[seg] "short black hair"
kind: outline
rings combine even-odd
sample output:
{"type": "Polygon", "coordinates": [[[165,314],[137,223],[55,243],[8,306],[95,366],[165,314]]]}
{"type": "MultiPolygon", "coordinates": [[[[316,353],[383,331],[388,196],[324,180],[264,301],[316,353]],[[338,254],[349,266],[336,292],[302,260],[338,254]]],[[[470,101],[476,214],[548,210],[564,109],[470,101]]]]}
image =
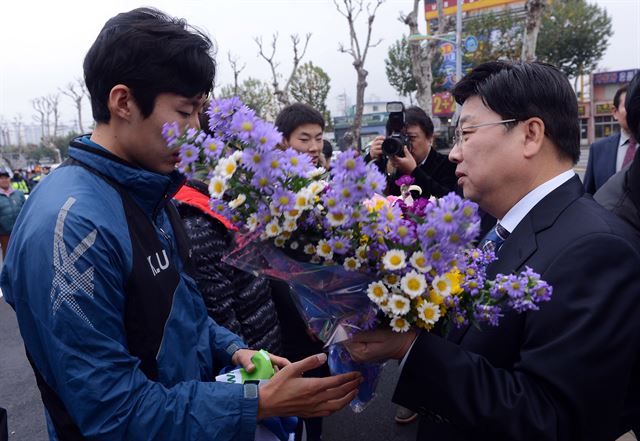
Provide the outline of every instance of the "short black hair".
{"type": "Polygon", "coordinates": [[[629,84],[625,101],[625,106],[627,114],[626,118],[629,129],[636,140],[640,139],[640,72],[637,73],[629,84]]]}
{"type": "Polygon", "coordinates": [[[324,131],[325,123],[324,118],[320,112],[308,104],[302,103],[293,103],[283,108],[276,117],[275,124],[277,128],[283,135],[284,139],[288,140],[292,133],[299,127],[306,124],[315,124],[320,126],[324,131]]]}
{"type": "Polygon", "coordinates": [[[83,65],[85,82],[90,95],[93,115],[96,122],[108,123],[111,117],[107,104],[109,93],[115,85],[122,84],[130,88],[136,102],[145,118],[153,113],[156,97],[162,93],[173,93],[189,98],[211,92],[215,73],[215,63],[212,57],[212,42],[206,35],[188,25],[184,20],[171,17],[162,12],[152,8],[140,8],[119,14],[107,21],[86,56],[83,65]]]}
{"type": "Polygon", "coordinates": [[[614,96],[613,103],[614,107],[618,110],[620,103],[620,98],[623,93],[627,93],[628,89],[628,85],[624,85],[617,90],[614,96]]]}
{"type": "Polygon", "coordinates": [[[457,103],[461,105],[472,96],[480,96],[485,106],[497,113],[504,119],[514,119],[520,122],[532,117],[538,117],[544,122],[546,135],[555,145],[560,155],[571,159],[575,165],[580,157],[580,137],[577,98],[565,74],[552,65],[539,62],[525,62],[493,61],[480,64],[458,82],[452,91],[457,103]]]}
{"type": "Polygon", "coordinates": [[[322,151],[325,158],[329,159],[332,157],[333,153],[333,147],[330,141],[326,140],[323,140],[323,149],[322,151]]]}
{"type": "Polygon", "coordinates": [[[8,172],[5,170],[0,170],[0,177],[5,177],[9,178],[10,176],[9,172],[8,172]]]}
{"type": "Polygon", "coordinates": [[[434,131],[434,125],[431,119],[427,114],[422,108],[416,106],[412,106],[405,110],[405,126],[419,126],[427,138],[432,138],[434,131]]]}

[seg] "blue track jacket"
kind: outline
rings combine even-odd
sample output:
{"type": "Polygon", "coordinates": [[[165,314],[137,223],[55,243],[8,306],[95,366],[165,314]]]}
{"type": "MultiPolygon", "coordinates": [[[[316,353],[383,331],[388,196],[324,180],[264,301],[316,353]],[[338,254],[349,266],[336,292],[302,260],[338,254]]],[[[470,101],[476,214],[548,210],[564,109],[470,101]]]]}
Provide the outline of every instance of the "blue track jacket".
{"type": "MultiPolygon", "coordinates": [[[[71,146],[70,157],[86,164],[125,187],[134,200],[153,221],[159,238],[167,247],[180,276],[157,356],[158,380],[152,382],[140,369],[140,360],[129,353],[124,326],[124,286],[132,268],[132,248],[121,198],[117,191],[100,177],[79,166],[61,167],[50,174],[33,192],[16,222],[0,281],[6,300],[16,312],[22,336],[33,361],[45,381],[55,392],[86,439],[115,440],[252,440],[255,433],[258,402],[257,386],[215,383],[214,360],[219,365],[229,364],[232,353],[245,346],[238,336],[219,326],[210,318],[194,282],[183,270],[170,222],[162,209],[154,220],[153,213],[166,197],[170,199],[184,179],[181,174],[160,175],[71,146]]],[[[106,151],[85,137],[76,140],[95,149],[106,151]]],[[[49,418],[49,438],[58,440],[49,418]]]]}

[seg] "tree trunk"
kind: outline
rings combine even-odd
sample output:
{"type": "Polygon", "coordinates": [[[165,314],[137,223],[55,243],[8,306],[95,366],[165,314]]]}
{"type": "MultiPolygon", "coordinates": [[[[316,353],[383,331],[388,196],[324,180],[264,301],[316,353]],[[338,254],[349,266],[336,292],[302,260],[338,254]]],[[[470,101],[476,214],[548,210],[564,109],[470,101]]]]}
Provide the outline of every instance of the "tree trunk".
{"type": "MultiPolygon", "coordinates": [[[[437,50],[439,50],[437,41],[433,40],[429,40],[424,48],[420,42],[410,42],[409,44],[413,75],[416,82],[416,100],[418,104],[428,115],[432,116],[432,85],[433,81],[432,62],[437,50]]],[[[413,11],[403,19],[404,23],[408,25],[410,30],[410,35],[414,35],[419,34],[418,19],[417,21],[420,0],[414,0],[413,11]]],[[[437,0],[438,14],[438,32],[441,33],[445,31],[447,26],[444,19],[443,0],[437,0]]]]}
{"type": "Polygon", "coordinates": [[[361,66],[356,66],[357,74],[357,82],[356,105],[353,125],[352,130],[354,136],[354,140],[358,148],[361,149],[360,135],[364,104],[364,96],[367,85],[366,78],[369,72],[361,66]]]}
{"type": "Polygon", "coordinates": [[[536,57],[536,48],[538,35],[540,28],[543,14],[547,1],[545,0],[527,0],[525,7],[526,14],[525,29],[523,36],[523,44],[521,56],[521,61],[535,61],[536,57]]]}
{"type": "Polygon", "coordinates": [[[82,134],[84,133],[83,125],[82,120],[82,96],[80,96],[76,101],[76,106],[78,114],[78,121],[79,133],[82,134]]]}

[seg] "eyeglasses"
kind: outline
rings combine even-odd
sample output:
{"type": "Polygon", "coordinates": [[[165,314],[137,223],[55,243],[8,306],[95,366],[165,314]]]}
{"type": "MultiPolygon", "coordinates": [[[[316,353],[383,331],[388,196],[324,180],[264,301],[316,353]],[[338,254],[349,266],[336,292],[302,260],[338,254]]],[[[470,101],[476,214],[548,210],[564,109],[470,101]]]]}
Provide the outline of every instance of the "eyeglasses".
{"type": "Polygon", "coordinates": [[[455,146],[462,143],[463,139],[463,130],[472,129],[488,126],[502,124],[517,122],[517,119],[506,119],[501,121],[485,123],[474,125],[464,127],[464,128],[460,127],[456,127],[454,134],[453,141],[453,146],[455,146]]]}

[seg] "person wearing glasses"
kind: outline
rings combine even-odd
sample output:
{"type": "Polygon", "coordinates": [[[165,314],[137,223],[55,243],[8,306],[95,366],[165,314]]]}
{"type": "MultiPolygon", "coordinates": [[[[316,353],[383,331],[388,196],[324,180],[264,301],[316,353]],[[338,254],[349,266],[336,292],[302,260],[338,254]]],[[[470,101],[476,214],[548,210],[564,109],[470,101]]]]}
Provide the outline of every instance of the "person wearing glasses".
{"type": "Polygon", "coordinates": [[[410,141],[410,145],[404,147],[404,156],[388,156],[388,167],[381,147],[386,136],[378,136],[373,140],[369,153],[365,159],[375,161],[383,173],[387,172],[388,179],[387,194],[400,196],[400,188],[395,184],[396,180],[405,175],[409,175],[415,179],[414,184],[422,189],[421,197],[441,197],[451,192],[461,193],[460,188],[456,185],[455,166],[446,156],[438,152],[433,148],[434,126],[432,121],[423,109],[415,106],[405,109],[405,134],[410,141]]]}
{"type": "Polygon", "coordinates": [[[640,323],[632,318],[640,316],[640,303],[636,285],[640,272],[640,241],[631,227],[584,194],[584,187],[572,168],[580,156],[577,99],[565,75],[549,64],[499,61],[480,64],[458,83],[452,93],[462,107],[457,140],[449,156],[457,165],[456,175],[465,195],[499,220],[496,229],[502,231],[503,246],[497,248],[497,259],[488,268],[489,279],[531,268],[554,288],[551,300],[540,305],[539,310],[518,314],[506,311],[498,327],[455,326],[446,337],[414,330],[402,334],[380,329],[356,335],[348,347],[357,360],[403,359],[394,401],[421,413],[418,440],[614,440],[632,428],[628,417],[638,406],[640,323]]]}

